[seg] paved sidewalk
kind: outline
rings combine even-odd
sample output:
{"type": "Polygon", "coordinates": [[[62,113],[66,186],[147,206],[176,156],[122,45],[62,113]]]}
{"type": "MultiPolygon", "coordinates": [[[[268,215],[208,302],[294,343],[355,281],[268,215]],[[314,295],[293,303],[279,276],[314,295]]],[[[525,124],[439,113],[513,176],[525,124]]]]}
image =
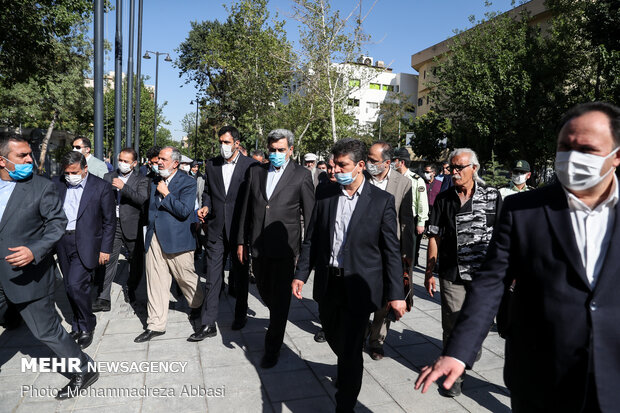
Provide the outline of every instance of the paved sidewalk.
{"type": "MultiPolygon", "coordinates": [[[[51,357],[51,352],[33,338],[25,326],[13,331],[0,330],[0,411],[35,412],[39,413],[72,411],[105,412],[246,412],[334,412],[336,360],[327,343],[317,344],[312,337],[319,328],[317,304],[311,300],[312,283],[304,287],[304,300],[293,299],[281,356],[276,368],[265,370],[259,367],[269,313],[260,300],[255,285],[250,285],[250,318],[242,331],[231,331],[235,299],[222,295],[218,336],[196,343],[186,342],[192,331],[184,302],[171,302],[166,334],[147,343],[136,344],[132,340],[142,331],[145,318],[144,295],[136,310],[124,302],[119,285],[113,284],[112,312],[98,313],[95,339],[87,351],[98,362],[131,361],[160,361],[187,362],[182,373],[151,372],[103,373],[89,395],[61,402],[55,400],[51,391],[66,384],[68,379],[57,373],[21,373],[22,358],[51,357]],[[167,397],[142,397],[145,391],[159,391],[167,397]]],[[[420,368],[438,357],[441,347],[439,292],[433,300],[423,291],[423,272],[418,268],[415,277],[415,308],[400,321],[392,324],[385,347],[386,358],[375,362],[365,353],[363,383],[356,412],[509,412],[509,395],[503,383],[504,342],[493,330],[485,341],[481,359],[465,379],[462,396],[452,399],[442,397],[435,386],[424,395],[412,388],[420,368]]],[[[63,318],[72,317],[61,282],[57,286],[57,302],[63,318]]]]}

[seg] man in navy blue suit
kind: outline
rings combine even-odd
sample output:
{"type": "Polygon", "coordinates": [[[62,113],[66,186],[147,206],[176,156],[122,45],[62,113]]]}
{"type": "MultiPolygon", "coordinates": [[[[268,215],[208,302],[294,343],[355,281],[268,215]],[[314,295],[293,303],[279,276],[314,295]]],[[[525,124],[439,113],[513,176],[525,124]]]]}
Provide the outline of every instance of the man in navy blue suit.
{"type": "Polygon", "coordinates": [[[194,266],[195,240],[191,230],[194,219],[194,208],[196,200],[196,181],[186,173],[178,172],[181,154],[175,147],[165,147],[160,151],[158,163],[158,176],[151,182],[147,232],[145,238],[148,309],[147,329],[133,340],[138,343],[148,341],[157,336],[165,334],[168,312],[169,292],[173,276],[192,310],[193,317],[199,311],[203,296],[194,266]]]}
{"type": "Polygon", "coordinates": [[[620,211],[618,180],[613,172],[620,164],[620,108],[606,103],[592,102],[572,108],[560,123],[555,164],[558,181],[541,189],[516,194],[506,198],[483,265],[474,277],[460,316],[441,357],[431,366],[424,367],[415,387],[423,386],[423,392],[442,375],[448,376],[442,385],[448,390],[466,367],[471,368],[503,297],[507,311],[497,316],[506,340],[504,379],[510,393],[513,412],[616,412],[620,403],[618,388],[620,381],[620,254],[620,211]]]}
{"type": "Polygon", "coordinates": [[[367,150],[363,142],[355,139],[343,139],[335,144],[332,151],[334,157],[336,184],[328,184],[317,190],[316,201],[302,248],[292,286],[293,294],[300,300],[303,285],[308,280],[311,270],[315,269],[313,297],[319,304],[319,316],[328,343],[338,358],[338,390],[336,394],[336,411],[352,412],[362,385],[363,364],[362,349],[370,313],[385,307],[397,320],[405,313],[406,307],[404,292],[400,246],[397,234],[397,217],[394,196],[367,182],[363,173],[366,164],[367,150]]]}
{"type": "Polygon", "coordinates": [[[92,273],[95,268],[108,262],[112,251],[116,221],[114,194],[111,185],[102,179],[88,173],[86,158],[79,152],[73,151],[63,156],[62,163],[63,176],[54,178],[56,183],[68,222],[63,236],[57,246],[58,258],[70,304],[73,312],[72,330],[71,335],[83,349],[88,347],[92,342],[96,322],[96,318],[92,310],[92,302],[90,293],[92,273]]]}

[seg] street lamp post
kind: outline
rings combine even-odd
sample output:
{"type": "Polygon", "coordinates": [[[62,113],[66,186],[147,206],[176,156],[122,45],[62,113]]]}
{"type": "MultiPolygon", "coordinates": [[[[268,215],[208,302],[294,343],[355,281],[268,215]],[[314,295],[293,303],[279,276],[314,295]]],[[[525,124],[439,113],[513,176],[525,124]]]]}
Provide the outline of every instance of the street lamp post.
{"type": "Polygon", "coordinates": [[[166,54],[164,61],[169,62],[173,61],[172,60],[167,52],[156,52],[147,50],[143,58],[146,59],[151,59],[149,53],[152,53],[156,55],[156,72],[154,100],[154,124],[153,143],[154,147],[156,144],[157,120],[157,102],[158,82],[158,78],[159,56],[166,54]]]}

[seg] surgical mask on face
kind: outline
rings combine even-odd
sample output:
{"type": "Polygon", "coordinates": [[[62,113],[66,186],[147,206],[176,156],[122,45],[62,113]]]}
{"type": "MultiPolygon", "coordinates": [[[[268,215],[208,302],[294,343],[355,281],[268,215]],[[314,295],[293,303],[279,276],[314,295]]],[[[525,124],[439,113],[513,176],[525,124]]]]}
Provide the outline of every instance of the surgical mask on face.
{"type": "Polygon", "coordinates": [[[425,172],[424,174],[424,178],[426,181],[430,181],[432,177],[432,173],[428,172],[425,172]]]}
{"type": "Polygon", "coordinates": [[[80,174],[73,175],[65,174],[65,178],[68,183],[72,186],[76,186],[80,184],[83,180],[84,179],[82,175],[80,174]]]}
{"type": "Polygon", "coordinates": [[[277,152],[271,152],[269,155],[269,159],[273,166],[278,168],[282,166],[285,162],[286,160],[286,155],[285,153],[277,152]]]}
{"type": "Polygon", "coordinates": [[[188,172],[190,171],[190,166],[188,165],[182,165],[178,168],[183,171],[188,172]]]}
{"type": "Polygon", "coordinates": [[[376,165],[372,163],[369,162],[366,166],[366,168],[371,176],[377,176],[384,172],[385,168],[385,166],[381,165],[376,165]]]}
{"type": "Polygon", "coordinates": [[[72,151],[78,152],[82,153],[82,150],[81,149],[73,148],[72,151]]]}
{"type": "Polygon", "coordinates": [[[33,164],[29,163],[23,164],[16,164],[4,157],[5,161],[12,163],[15,167],[15,171],[10,171],[7,169],[8,174],[13,180],[18,181],[23,180],[31,176],[33,172],[33,164]]]}
{"type": "Polygon", "coordinates": [[[335,176],[337,182],[342,185],[348,185],[352,183],[357,177],[357,174],[354,179],[353,175],[352,177],[353,172],[357,169],[357,165],[351,172],[336,173],[335,176]]]}
{"type": "Polygon", "coordinates": [[[118,164],[119,171],[123,174],[125,174],[129,173],[132,169],[131,165],[121,161],[119,161],[118,164]]]}
{"type": "Polygon", "coordinates": [[[558,179],[563,186],[570,190],[580,191],[589,189],[597,185],[611,173],[614,169],[612,166],[605,174],[601,176],[602,169],[606,159],[612,156],[618,151],[619,147],[606,156],[601,156],[583,153],[578,151],[562,151],[556,153],[555,168],[558,179]]]}
{"type": "Polygon", "coordinates": [[[227,160],[231,158],[233,154],[233,146],[231,145],[221,144],[220,152],[222,157],[227,160]]]}
{"type": "Polygon", "coordinates": [[[513,173],[511,178],[512,182],[516,185],[520,185],[524,184],[527,180],[527,173],[523,174],[515,174],[513,173]]]}
{"type": "Polygon", "coordinates": [[[171,175],[171,171],[167,169],[158,169],[158,173],[161,177],[165,179],[169,177],[171,175]]]}
{"type": "Polygon", "coordinates": [[[398,168],[396,164],[396,162],[395,164],[394,162],[390,164],[390,169],[394,170],[398,169],[398,168]]]}
{"type": "Polygon", "coordinates": [[[154,164],[151,166],[151,170],[155,173],[157,174],[158,172],[158,164],[154,164]]]}

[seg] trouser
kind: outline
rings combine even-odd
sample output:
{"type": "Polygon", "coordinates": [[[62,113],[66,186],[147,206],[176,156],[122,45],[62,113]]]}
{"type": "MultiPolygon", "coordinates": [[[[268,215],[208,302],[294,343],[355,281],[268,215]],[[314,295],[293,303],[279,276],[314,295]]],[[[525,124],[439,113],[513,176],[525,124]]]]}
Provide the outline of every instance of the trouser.
{"type": "Polygon", "coordinates": [[[468,291],[472,282],[458,279],[453,282],[440,278],[441,316],[442,314],[443,343],[444,349],[451,333],[454,328],[462,307],[465,300],[467,289],[468,291]]]}
{"type": "Polygon", "coordinates": [[[269,320],[269,326],[265,338],[265,354],[274,356],[279,352],[283,342],[288,316],[292,294],[291,285],[294,273],[295,257],[280,258],[258,257],[253,260],[254,270],[257,288],[262,299],[270,311],[269,320]]]}
{"type": "Polygon", "coordinates": [[[130,264],[129,275],[127,282],[127,286],[128,290],[135,291],[142,277],[143,265],[143,249],[142,236],[139,232],[137,239],[131,240],[127,238],[123,235],[119,220],[117,220],[113,248],[109,262],[104,266],[98,267],[96,277],[97,283],[98,299],[110,301],[112,283],[115,279],[118,266],[118,260],[121,248],[124,245],[128,251],[128,257],[126,257],[130,264]]]}
{"type": "Polygon", "coordinates": [[[330,275],[328,282],[326,294],[319,303],[319,315],[327,342],[338,358],[337,365],[337,371],[338,389],[336,393],[336,412],[353,412],[362,384],[363,368],[363,359],[362,352],[365,333],[369,317],[369,313],[358,313],[350,310],[356,306],[348,304],[343,277],[330,275]]]}
{"type": "Polygon", "coordinates": [[[215,242],[208,241],[206,249],[207,257],[206,256],[207,267],[204,300],[201,317],[203,325],[214,325],[218,318],[219,304],[219,298],[224,275],[224,267],[227,257],[230,255],[232,265],[229,274],[229,283],[234,283],[236,301],[235,306],[235,319],[242,319],[246,316],[248,308],[248,267],[247,263],[241,264],[237,258],[236,249],[236,245],[231,245],[226,235],[224,229],[215,242]]]}
{"type": "MultiPolygon", "coordinates": [[[[35,300],[16,304],[17,309],[34,337],[49,347],[55,354],[58,358],[77,358],[81,360],[80,367],[84,372],[88,364],[91,359],[85,354],[62,326],[54,302],[53,293],[35,300]]],[[[7,301],[4,291],[0,290],[0,318],[3,318],[7,308],[7,301]]]]}
{"type": "Polygon", "coordinates": [[[191,308],[198,308],[203,300],[203,293],[199,285],[199,279],[194,267],[193,250],[174,254],[166,254],[162,249],[154,232],[146,257],[147,292],[148,300],[147,308],[148,312],[147,328],[153,331],[163,332],[166,328],[168,312],[170,288],[173,276],[191,308]]]}
{"type": "MultiPolygon", "coordinates": [[[[594,374],[589,372],[588,377],[588,382],[584,400],[580,409],[576,406],[570,411],[585,413],[594,413],[601,412],[601,408],[598,399],[594,374]]],[[[511,408],[513,413],[543,413],[551,411],[553,410],[548,407],[541,406],[540,400],[524,397],[518,397],[513,394],[511,397],[511,408]]]]}
{"type": "Polygon", "coordinates": [[[390,309],[386,307],[374,312],[373,321],[370,327],[369,346],[370,350],[378,350],[382,349],[386,337],[389,330],[390,322],[386,317],[390,309]]]}
{"type": "Polygon", "coordinates": [[[91,288],[92,270],[85,267],[79,257],[76,242],[75,232],[64,235],[60,242],[63,243],[62,253],[64,254],[63,259],[59,259],[65,287],[70,305],[73,313],[72,330],[76,332],[81,331],[91,332],[95,329],[96,323],[96,317],[92,311],[91,288]]]}

